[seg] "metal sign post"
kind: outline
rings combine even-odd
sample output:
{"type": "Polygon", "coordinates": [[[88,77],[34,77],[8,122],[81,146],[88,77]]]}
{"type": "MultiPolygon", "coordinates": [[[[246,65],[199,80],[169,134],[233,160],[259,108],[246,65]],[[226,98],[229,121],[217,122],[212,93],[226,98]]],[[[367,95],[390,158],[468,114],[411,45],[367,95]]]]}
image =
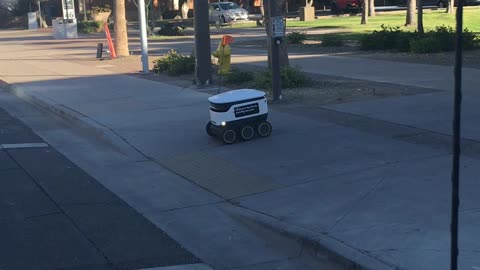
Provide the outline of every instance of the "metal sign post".
{"type": "Polygon", "coordinates": [[[464,0],[459,0],[458,2],[456,18],[456,56],[454,72],[455,81],[454,96],[453,127],[453,136],[452,143],[453,147],[451,180],[452,184],[451,211],[451,243],[450,270],[458,270],[458,228],[459,226],[458,221],[460,198],[459,194],[460,190],[460,181],[459,177],[460,173],[461,129],[461,117],[462,95],[462,81],[463,39],[463,14],[464,0]]]}
{"type": "Polygon", "coordinates": [[[138,6],[140,31],[141,43],[141,51],[142,69],[142,73],[146,74],[149,73],[148,52],[147,26],[146,23],[145,5],[145,1],[143,0],[138,0],[138,6]]]}
{"type": "Polygon", "coordinates": [[[270,0],[268,2],[268,8],[270,17],[271,51],[271,62],[272,80],[272,84],[273,100],[277,101],[281,99],[281,79],[280,54],[280,46],[283,41],[284,35],[284,20],[283,16],[272,16],[272,1],[270,0]]]}

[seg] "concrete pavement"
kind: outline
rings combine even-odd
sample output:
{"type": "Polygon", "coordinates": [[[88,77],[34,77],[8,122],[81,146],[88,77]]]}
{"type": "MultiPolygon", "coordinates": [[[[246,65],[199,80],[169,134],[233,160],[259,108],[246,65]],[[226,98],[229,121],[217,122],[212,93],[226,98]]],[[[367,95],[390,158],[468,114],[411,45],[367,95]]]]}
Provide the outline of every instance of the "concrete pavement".
{"type": "MultiPolygon", "coordinates": [[[[0,54],[4,49],[11,54],[2,54],[2,79],[15,85],[16,93],[45,108],[66,114],[76,122],[112,144],[100,148],[90,141],[73,136],[67,131],[44,130],[39,133],[97,179],[204,261],[219,269],[319,269],[319,257],[309,254],[322,246],[372,269],[448,269],[449,206],[449,150],[434,148],[427,144],[414,144],[395,138],[405,136],[403,130],[398,129],[388,136],[376,131],[367,132],[337,124],[322,118],[312,118],[273,109],[270,117],[275,133],[271,138],[226,147],[204,135],[204,125],[208,118],[208,95],[187,89],[113,73],[101,68],[94,68],[64,60],[30,62],[22,59],[24,53],[31,54],[30,46],[16,47],[1,42],[0,54]],[[285,235],[285,231],[295,238],[301,236],[302,244],[285,235]],[[30,70],[43,66],[36,75],[30,70]]],[[[478,237],[480,217],[478,209],[478,156],[462,160],[461,248],[460,257],[461,269],[473,269],[480,266],[478,237]]],[[[365,103],[341,104],[346,110],[365,103]]],[[[379,100],[394,104],[404,97],[379,100]]],[[[377,115],[385,114],[389,108],[386,102],[383,111],[378,108],[377,115]]],[[[410,65],[420,71],[425,67],[410,65]]],[[[423,118],[422,112],[417,112],[418,118],[423,118]]],[[[36,121],[26,116],[25,121],[36,121]]]]}

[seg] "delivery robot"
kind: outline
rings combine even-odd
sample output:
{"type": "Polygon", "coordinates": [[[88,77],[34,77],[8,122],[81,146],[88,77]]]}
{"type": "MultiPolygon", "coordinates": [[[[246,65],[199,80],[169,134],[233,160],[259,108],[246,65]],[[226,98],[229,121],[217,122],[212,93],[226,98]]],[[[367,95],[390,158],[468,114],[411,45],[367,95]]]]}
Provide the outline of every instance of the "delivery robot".
{"type": "Polygon", "coordinates": [[[234,143],[239,139],[246,141],[253,139],[257,135],[260,137],[268,137],[272,131],[272,125],[267,121],[268,113],[268,107],[265,92],[252,89],[239,89],[212,96],[208,99],[210,103],[210,120],[205,127],[208,135],[219,138],[226,144],[230,144],[234,143]]]}

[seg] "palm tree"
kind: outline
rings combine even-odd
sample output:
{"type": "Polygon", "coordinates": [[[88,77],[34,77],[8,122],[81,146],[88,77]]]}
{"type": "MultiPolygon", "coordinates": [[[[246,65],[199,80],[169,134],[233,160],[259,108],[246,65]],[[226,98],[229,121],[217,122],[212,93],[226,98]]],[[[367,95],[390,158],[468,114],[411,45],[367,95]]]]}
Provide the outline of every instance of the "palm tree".
{"type": "Polygon", "coordinates": [[[407,3],[407,10],[406,21],[405,26],[415,26],[416,24],[415,20],[416,6],[416,0],[408,0],[407,3]]]}
{"type": "Polygon", "coordinates": [[[424,33],[423,20],[423,0],[418,0],[418,21],[417,30],[418,32],[423,34],[424,33]]]}
{"type": "Polygon", "coordinates": [[[376,15],[375,12],[375,7],[374,0],[369,0],[369,6],[368,4],[369,9],[368,12],[368,16],[374,17],[376,15]]]}
{"type": "Polygon", "coordinates": [[[362,5],[362,9],[361,24],[367,24],[368,22],[368,13],[369,7],[368,9],[369,4],[369,0],[363,0],[362,5]]]}
{"type": "Polygon", "coordinates": [[[125,11],[125,0],[114,0],[114,21],[115,43],[115,51],[118,56],[129,56],[128,39],[126,20],[125,11]]]}
{"type": "Polygon", "coordinates": [[[447,3],[447,5],[446,12],[450,14],[453,14],[454,10],[454,0],[448,0],[447,3]]]}

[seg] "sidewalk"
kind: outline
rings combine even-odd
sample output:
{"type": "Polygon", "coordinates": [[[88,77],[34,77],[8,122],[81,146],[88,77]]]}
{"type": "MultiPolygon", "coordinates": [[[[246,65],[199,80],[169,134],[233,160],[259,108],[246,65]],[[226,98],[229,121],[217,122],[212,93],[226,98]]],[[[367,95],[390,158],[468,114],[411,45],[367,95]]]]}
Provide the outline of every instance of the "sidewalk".
{"type": "MultiPolygon", "coordinates": [[[[284,226],[286,230],[302,230],[309,241],[332,248],[338,253],[372,269],[448,269],[450,194],[450,156],[448,151],[431,147],[427,144],[413,144],[392,138],[408,135],[399,130],[389,137],[338,125],[321,118],[308,118],[272,108],[271,119],[274,130],[272,137],[226,147],[205,135],[204,126],[208,118],[207,94],[165,84],[112,73],[100,68],[94,68],[66,61],[22,61],[13,59],[29,53],[29,46],[0,45],[0,54],[3,59],[0,66],[1,79],[15,84],[16,93],[51,110],[65,114],[77,123],[88,125],[105,138],[116,138],[132,147],[129,151],[120,150],[126,158],[141,161],[129,167],[104,157],[70,151],[74,160],[106,186],[147,217],[202,260],[220,269],[250,269],[254,265],[263,270],[266,262],[278,260],[289,270],[287,256],[296,257],[299,252],[290,240],[280,239],[268,229],[258,227],[259,220],[268,219],[272,227],[284,226]],[[162,178],[148,177],[145,170],[166,175],[162,178]],[[168,172],[159,172],[155,164],[162,165],[168,172]],[[255,223],[244,221],[250,214],[255,223]],[[259,256],[251,256],[254,249],[259,256]]],[[[479,251],[480,219],[477,191],[480,187],[477,176],[480,163],[478,157],[462,159],[460,269],[474,269],[480,267],[479,251]]],[[[386,115],[391,106],[376,107],[377,115],[386,115]]],[[[377,100],[394,104],[410,97],[377,100]]],[[[361,105],[339,104],[347,110],[361,105]]],[[[424,118],[420,111],[417,118],[424,118]]]]}

